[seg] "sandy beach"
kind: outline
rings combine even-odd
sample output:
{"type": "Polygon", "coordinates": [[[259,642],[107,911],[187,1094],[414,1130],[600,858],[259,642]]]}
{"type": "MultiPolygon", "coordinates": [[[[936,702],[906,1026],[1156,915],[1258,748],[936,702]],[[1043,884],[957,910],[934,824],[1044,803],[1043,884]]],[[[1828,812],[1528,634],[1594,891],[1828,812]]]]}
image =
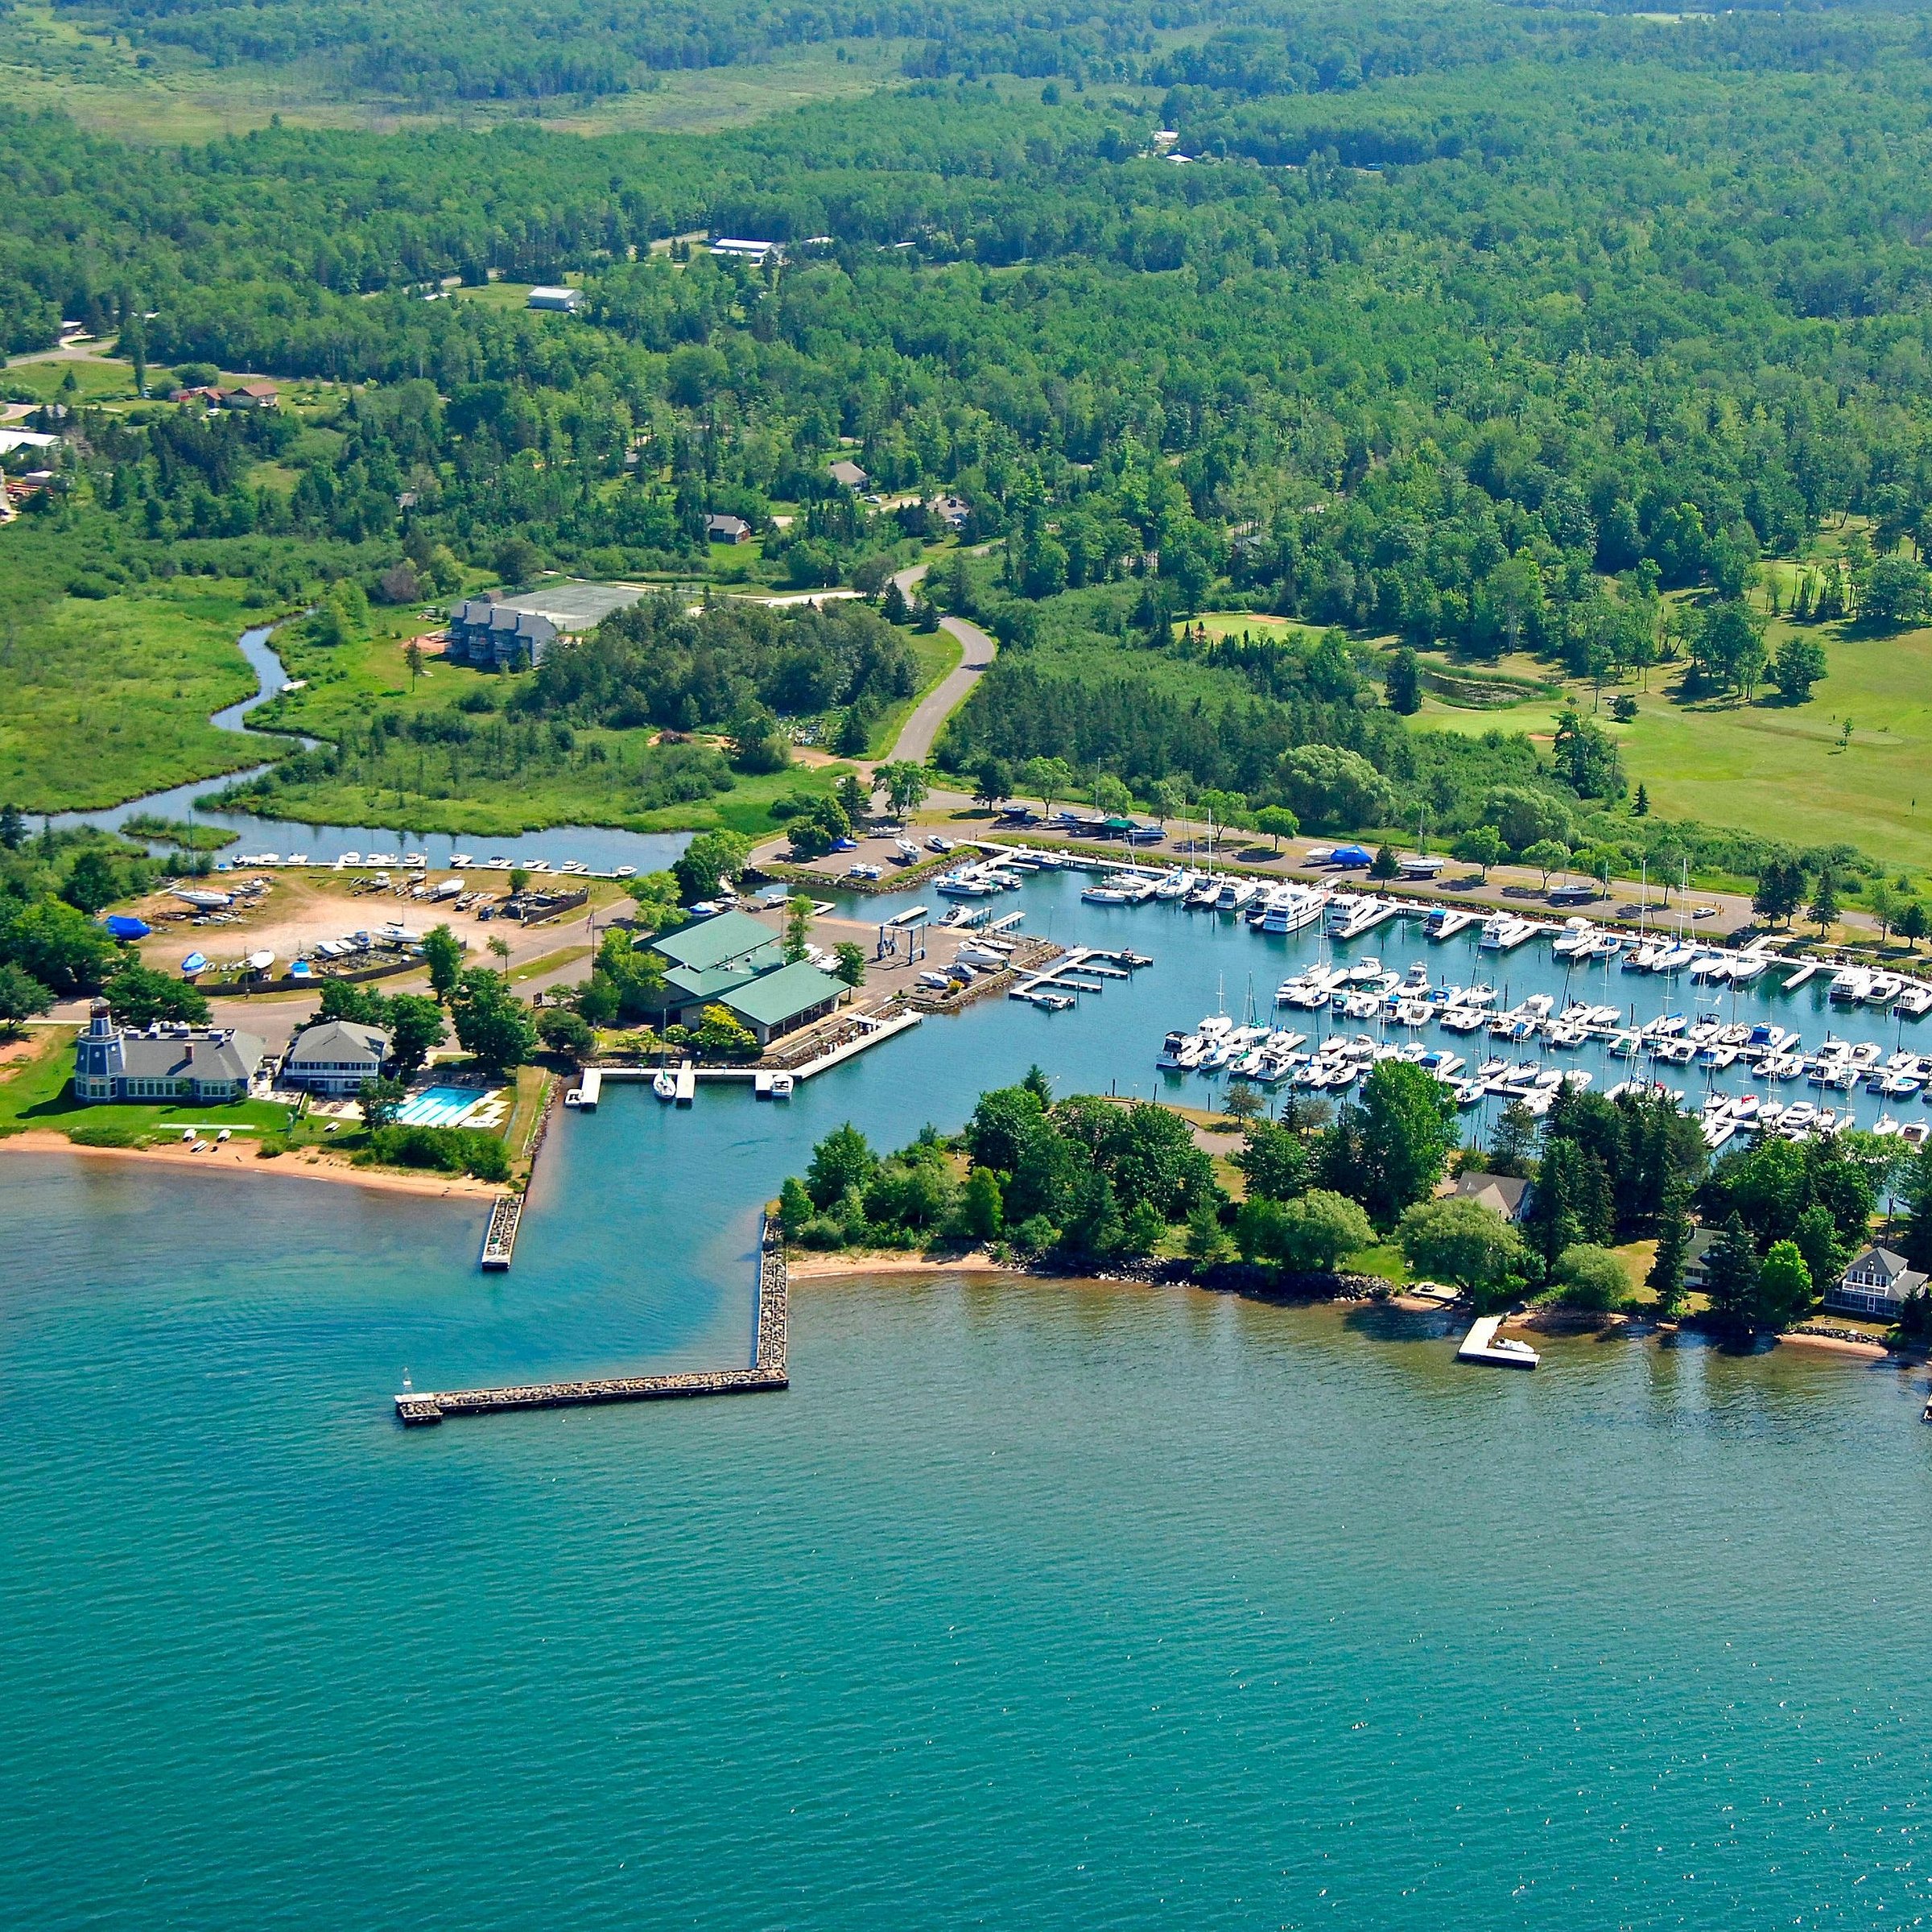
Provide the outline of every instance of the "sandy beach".
{"type": "MultiPolygon", "coordinates": [[[[995,1262],[984,1250],[974,1250],[955,1260],[935,1260],[919,1254],[894,1251],[865,1252],[853,1251],[807,1252],[788,1250],[787,1274],[790,1282],[852,1276],[928,1276],[974,1274],[1021,1276],[1024,1271],[995,1262]]],[[[1033,1278],[1078,1279],[1086,1277],[1070,1275],[1063,1278],[1033,1278]]]]}
{"type": "Polygon", "coordinates": [[[179,1166],[229,1176],[283,1177],[329,1182],[398,1193],[437,1195],[465,1195],[488,1199],[503,1191],[500,1186],[469,1177],[356,1167],[342,1159],[322,1153],[292,1152],[272,1159],[259,1158],[251,1143],[237,1141],[197,1154],[181,1142],[142,1149],[93,1147],[76,1144],[51,1129],[31,1129],[0,1139],[0,1152],[66,1154],[77,1158],[179,1166]]]}

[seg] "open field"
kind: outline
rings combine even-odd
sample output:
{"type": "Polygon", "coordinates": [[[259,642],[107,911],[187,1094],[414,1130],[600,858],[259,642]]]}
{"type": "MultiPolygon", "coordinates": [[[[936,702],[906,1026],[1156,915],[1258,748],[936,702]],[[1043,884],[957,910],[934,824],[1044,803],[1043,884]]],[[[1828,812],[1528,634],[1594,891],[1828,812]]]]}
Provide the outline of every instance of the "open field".
{"type": "Polygon", "coordinates": [[[135,587],[103,599],[59,597],[50,604],[0,616],[0,798],[33,812],[101,807],[200,776],[213,777],[260,761],[262,744],[208,726],[208,714],[252,693],[256,683],[236,644],[240,631],[260,617],[244,609],[242,585],[187,576],[135,587]]]}
{"type": "Polygon", "coordinates": [[[144,143],[203,142],[266,126],[275,118],[291,126],[390,132],[445,124],[480,128],[517,121],[587,136],[625,133],[708,133],[756,122],[801,107],[859,96],[899,82],[906,41],[864,40],[789,50],[766,61],[668,73],[655,86],[586,101],[574,98],[429,102],[348,91],[321,64],[242,62],[219,70],[180,54],[166,54],[144,67],[135,47],[111,42],[42,0],[30,0],[12,10],[0,40],[0,86],[10,104],[22,110],[59,109],[93,132],[144,143]]]}
{"type": "MultiPolygon", "coordinates": [[[[1902,868],[1932,871],[1932,628],[1875,635],[1853,625],[1807,627],[1826,646],[1829,670],[1806,704],[1788,706],[1773,688],[1748,704],[1726,699],[1684,703],[1674,697],[1679,666],[1653,670],[1649,693],[1629,687],[1640,707],[1637,720],[1625,726],[1610,720],[1606,690],[1600,720],[1619,744],[1630,784],[1644,783],[1656,815],[1736,828],[1805,847],[1843,842],[1902,868]],[[1847,718],[1853,723],[1849,744],[1840,741],[1847,718]]],[[[1498,728],[1548,738],[1563,705],[1546,699],[1497,709],[1461,709],[1430,696],[1414,720],[1416,728],[1478,733],[1498,728]]],[[[1509,659],[1496,668],[1546,675],[1546,667],[1509,659]]],[[[1574,691],[1581,709],[1590,712],[1594,694],[1584,685],[1574,691]]],[[[1773,623],[1770,642],[1790,634],[1788,625],[1773,623]]]]}

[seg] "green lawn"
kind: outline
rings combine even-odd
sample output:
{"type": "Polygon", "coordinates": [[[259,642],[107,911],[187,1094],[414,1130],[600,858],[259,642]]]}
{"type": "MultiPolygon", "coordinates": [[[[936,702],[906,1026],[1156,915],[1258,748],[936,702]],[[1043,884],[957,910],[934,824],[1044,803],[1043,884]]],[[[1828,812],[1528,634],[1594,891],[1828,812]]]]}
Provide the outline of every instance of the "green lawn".
{"type": "MultiPolygon", "coordinates": [[[[1932,628],[1876,636],[1852,625],[1807,627],[1826,647],[1829,671],[1806,704],[1787,706],[1773,689],[1748,705],[1726,700],[1684,704],[1675,698],[1677,667],[1653,671],[1649,692],[1633,689],[1640,715],[1629,726],[1609,720],[1607,691],[1600,720],[1620,744],[1630,784],[1645,783],[1657,815],[1737,828],[1805,846],[1843,842],[1902,868],[1932,871],[1932,628]],[[1840,742],[1845,718],[1854,721],[1849,745],[1840,742]]],[[[1548,736],[1563,706],[1546,699],[1502,709],[1463,710],[1426,699],[1415,728],[1478,733],[1496,728],[1548,736]]],[[[1790,628],[1774,621],[1769,634],[1773,646],[1790,628]]],[[[1576,693],[1586,712],[1593,700],[1587,686],[1576,693]]]]}
{"type": "MultiPolygon", "coordinates": [[[[60,399],[65,379],[71,374],[76,381],[80,400],[93,403],[137,400],[132,363],[92,353],[84,357],[55,357],[50,354],[42,358],[10,363],[5,372],[5,384],[10,390],[30,391],[41,402],[60,399]]],[[[172,383],[167,370],[150,368],[150,394],[163,393],[172,383]]]]}
{"type": "Polygon", "coordinates": [[[279,1133],[287,1129],[291,1112],[287,1106],[254,1100],[222,1105],[191,1102],[179,1104],[82,1104],[72,1096],[72,1043],[77,1028],[61,1027],[45,1030],[52,1037],[47,1046],[0,1086],[0,1137],[35,1128],[94,1139],[103,1144],[129,1145],[144,1137],[179,1138],[184,1127],[205,1125],[279,1133]]]}
{"type": "MultiPolygon", "coordinates": [[[[33,812],[97,807],[196,778],[214,776],[260,761],[262,748],[240,735],[217,732],[206,722],[209,713],[252,693],[256,683],[237,647],[238,634],[260,615],[244,609],[241,584],[188,576],[135,587],[101,601],[64,596],[0,617],[0,798],[33,812]]],[[[0,532],[0,576],[5,576],[6,551],[18,524],[0,532]]]]}

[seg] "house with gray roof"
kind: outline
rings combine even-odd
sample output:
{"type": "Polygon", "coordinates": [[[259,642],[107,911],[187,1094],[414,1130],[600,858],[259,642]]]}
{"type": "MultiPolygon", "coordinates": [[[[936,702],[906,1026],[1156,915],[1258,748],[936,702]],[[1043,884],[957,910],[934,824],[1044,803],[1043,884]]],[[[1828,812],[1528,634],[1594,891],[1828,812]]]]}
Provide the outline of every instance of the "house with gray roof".
{"type": "Polygon", "coordinates": [[[1911,1268],[1905,1257],[1893,1250],[1876,1245],[1867,1248],[1850,1263],[1839,1282],[1827,1286],[1823,1299],[1827,1308],[1884,1319],[1895,1319],[1905,1300],[1927,1285],[1928,1274],[1911,1268]]]}
{"type": "Polygon", "coordinates": [[[378,1078],[390,1051],[390,1036],[383,1027],[333,1018],[311,1026],[296,1038],[284,1057],[281,1071],[282,1084],[328,1095],[353,1095],[365,1081],[378,1078]]]}
{"type": "Polygon", "coordinates": [[[1467,1170],[1457,1178],[1454,1190],[1454,1198],[1473,1199],[1513,1224],[1521,1220],[1530,1190],[1530,1183],[1524,1179],[1467,1170]]]}
{"type": "Polygon", "coordinates": [[[76,1100],[93,1103],[134,1100],[193,1100],[216,1104],[246,1099],[266,1055],[263,1042],[254,1036],[229,1030],[197,1030],[180,1023],[156,1022],[144,1030],[131,1031],[118,1026],[105,1001],[96,1001],[91,1011],[89,1030],[77,1040],[72,1090],[76,1100]]]}
{"type": "Polygon", "coordinates": [[[542,663],[559,634],[553,621],[535,613],[517,610],[485,597],[464,600],[452,611],[444,657],[480,668],[506,671],[533,668],[542,663]]]}
{"type": "Polygon", "coordinates": [[[848,460],[841,459],[829,464],[828,473],[833,481],[846,489],[862,491],[870,481],[868,473],[858,464],[848,460]]]}

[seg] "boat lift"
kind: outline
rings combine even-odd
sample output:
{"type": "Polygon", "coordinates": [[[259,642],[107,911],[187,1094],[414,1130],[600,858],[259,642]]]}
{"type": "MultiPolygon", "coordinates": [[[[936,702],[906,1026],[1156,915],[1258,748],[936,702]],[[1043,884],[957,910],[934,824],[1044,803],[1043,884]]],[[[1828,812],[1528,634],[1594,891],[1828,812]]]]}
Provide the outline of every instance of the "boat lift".
{"type": "Polygon", "coordinates": [[[874,960],[915,964],[927,956],[926,937],[931,922],[930,908],[923,904],[906,909],[879,925],[874,960]]]}

